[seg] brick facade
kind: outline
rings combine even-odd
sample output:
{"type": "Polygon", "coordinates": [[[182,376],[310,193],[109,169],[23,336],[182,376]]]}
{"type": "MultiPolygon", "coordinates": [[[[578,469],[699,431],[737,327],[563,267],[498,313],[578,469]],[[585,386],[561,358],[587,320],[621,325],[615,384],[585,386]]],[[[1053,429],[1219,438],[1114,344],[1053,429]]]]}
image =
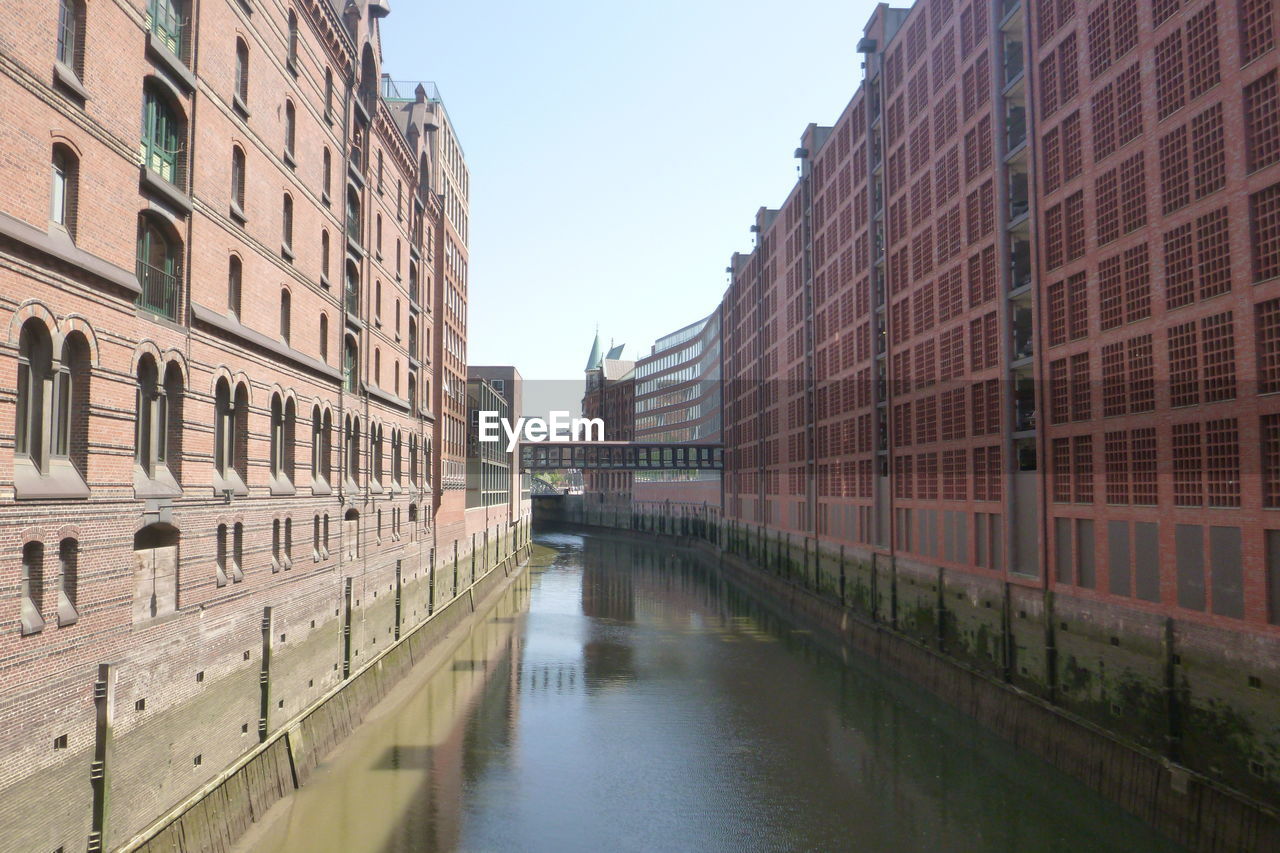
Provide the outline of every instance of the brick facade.
{"type": "Polygon", "coordinates": [[[1273,407],[1280,305],[1280,111],[1276,5],[1260,0],[1051,0],[993,3],[922,0],[909,9],[877,8],[859,44],[867,76],[832,127],[808,126],[796,152],[802,176],[781,207],[757,212],[755,249],[733,257],[724,314],[725,517],[757,536],[786,535],[847,555],[872,577],[891,571],[893,595],[872,587],[870,597],[906,633],[943,642],[949,652],[1250,792],[1274,799],[1280,779],[1275,753],[1275,657],[1280,641],[1280,525],[1269,512],[1280,503],[1280,413],[1273,407]]]}
{"type": "Polygon", "coordinates": [[[119,843],[342,678],[345,667],[378,649],[401,622],[419,619],[460,589],[455,567],[521,519],[512,509],[466,513],[460,471],[465,399],[467,171],[436,89],[384,81],[378,35],[387,7],[375,0],[341,6],[318,0],[277,7],[241,0],[191,5],[136,0],[127,5],[65,3],[78,27],[60,41],[58,4],[8,4],[0,44],[0,176],[6,189],[0,216],[0,312],[8,316],[0,365],[0,626],[4,779],[0,834],[16,849],[83,849],[93,826],[94,692],[100,664],[109,663],[112,724],[104,846],[119,843]],[[269,704],[259,687],[266,649],[273,664],[269,704]]]}

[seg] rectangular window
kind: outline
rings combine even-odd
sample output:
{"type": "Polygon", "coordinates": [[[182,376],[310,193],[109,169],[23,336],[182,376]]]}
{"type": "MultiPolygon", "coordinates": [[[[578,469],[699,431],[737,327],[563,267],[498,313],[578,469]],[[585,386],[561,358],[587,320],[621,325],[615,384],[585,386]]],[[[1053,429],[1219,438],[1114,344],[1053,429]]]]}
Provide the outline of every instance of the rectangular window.
{"type": "Polygon", "coordinates": [[[1280,183],[1276,183],[1250,196],[1250,222],[1252,238],[1254,281],[1263,281],[1280,275],[1280,183]]]}
{"type": "Polygon", "coordinates": [[[1280,86],[1277,81],[1278,72],[1273,70],[1244,87],[1244,104],[1247,160],[1247,171],[1253,172],[1280,161],[1280,86]]]}

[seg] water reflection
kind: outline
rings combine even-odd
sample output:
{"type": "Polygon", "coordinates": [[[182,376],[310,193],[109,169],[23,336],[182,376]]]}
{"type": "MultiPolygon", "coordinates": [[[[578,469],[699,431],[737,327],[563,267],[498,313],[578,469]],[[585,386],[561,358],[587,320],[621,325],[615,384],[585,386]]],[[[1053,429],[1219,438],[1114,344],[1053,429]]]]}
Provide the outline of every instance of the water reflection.
{"type": "Polygon", "coordinates": [[[523,588],[482,623],[449,663],[400,705],[379,716],[294,799],[288,817],[262,836],[255,849],[407,851],[461,850],[834,850],[1146,851],[1172,849],[1118,809],[1037,760],[1018,753],[928,695],[882,673],[872,662],[823,644],[711,572],[660,549],[605,538],[540,534],[538,563],[523,588]]]}

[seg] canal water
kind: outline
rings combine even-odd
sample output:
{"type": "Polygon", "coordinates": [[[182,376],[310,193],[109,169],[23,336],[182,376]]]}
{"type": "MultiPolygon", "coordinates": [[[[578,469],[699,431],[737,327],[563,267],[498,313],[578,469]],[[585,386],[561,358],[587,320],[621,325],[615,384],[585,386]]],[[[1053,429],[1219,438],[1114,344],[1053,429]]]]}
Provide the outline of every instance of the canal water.
{"type": "Polygon", "coordinates": [[[483,617],[433,676],[409,679],[303,787],[271,812],[240,846],[255,851],[709,851],[1090,851],[1178,850],[1107,801],[1032,756],[1022,754],[924,692],[780,617],[710,571],[653,545],[600,537],[546,532],[537,536],[533,566],[483,617]]]}

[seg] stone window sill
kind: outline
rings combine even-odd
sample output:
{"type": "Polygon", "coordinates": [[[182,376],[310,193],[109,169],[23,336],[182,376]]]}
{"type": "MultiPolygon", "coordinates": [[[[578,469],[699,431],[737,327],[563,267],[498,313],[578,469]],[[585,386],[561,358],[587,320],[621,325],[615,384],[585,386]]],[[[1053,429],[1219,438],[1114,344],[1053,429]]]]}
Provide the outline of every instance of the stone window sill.
{"type": "Polygon", "coordinates": [[[88,498],[90,494],[89,488],[74,465],[68,459],[54,458],[49,461],[49,472],[41,472],[27,457],[14,456],[14,478],[15,500],[78,499],[88,498]]]}
{"type": "Polygon", "coordinates": [[[194,91],[196,87],[196,81],[194,76],[183,60],[172,52],[154,33],[148,32],[146,36],[146,52],[189,93],[194,91]]]}
{"type": "Polygon", "coordinates": [[[229,213],[232,220],[242,227],[246,226],[247,220],[247,216],[241,207],[237,202],[233,201],[231,204],[229,213]]]}
{"type": "Polygon", "coordinates": [[[184,216],[190,214],[193,208],[191,197],[181,189],[143,164],[140,168],[140,187],[158,197],[169,206],[176,209],[184,216]]]}
{"type": "Polygon", "coordinates": [[[292,169],[296,169],[296,160],[293,152],[286,150],[283,154],[283,162],[292,169]]]}
{"type": "Polygon", "coordinates": [[[27,636],[41,633],[46,624],[30,599],[24,597],[21,606],[21,635],[27,636]]]}
{"type": "Polygon", "coordinates": [[[280,476],[271,478],[270,489],[270,494],[274,496],[290,496],[296,494],[296,489],[292,483],[287,477],[280,476]]]}
{"type": "Polygon", "coordinates": [[[77,75],[72,69],[60,62],[54,62],[54,82],[82,102],[89,100],[90,96],[77,75]]]}
{"type": "Polygon", "coordinates": [[[245,102],[241,98],[238,93],[233,95],[232,104],[233,111],[243,120],[246,120],[250,117],[251,113],[245,102]]]}
{"type": "Polygon", "coordinates": [[[287,244],[283,244],[281,248],[281,255],[286,261],[293,262],[295,258],[295,254],[291,247],[287,244]]]}
{"type": "Polygon", "coordinates": [[[180,497],[182,493],[182,488],[165,465],[157,465],[153,475],[149,475],[140,465],[135,464],[133,468],[133,484],[136,498],[163,498],[180,497]]]}
{"type": "Polygon", "coordinates": [[[312,485],[311,487],[313,496],[327,496],[332,494],[332,489],[325,479],[320,477],[313,477],[312,485]]]}
{"type": "Polygon", "coordinates": [[[224,472],[215,471],[213,482],[214,491],[221,496],[229,492],[234,496],[247,496],[249,492],[247,487],[237,470],[231,469],[224,472]]]}

